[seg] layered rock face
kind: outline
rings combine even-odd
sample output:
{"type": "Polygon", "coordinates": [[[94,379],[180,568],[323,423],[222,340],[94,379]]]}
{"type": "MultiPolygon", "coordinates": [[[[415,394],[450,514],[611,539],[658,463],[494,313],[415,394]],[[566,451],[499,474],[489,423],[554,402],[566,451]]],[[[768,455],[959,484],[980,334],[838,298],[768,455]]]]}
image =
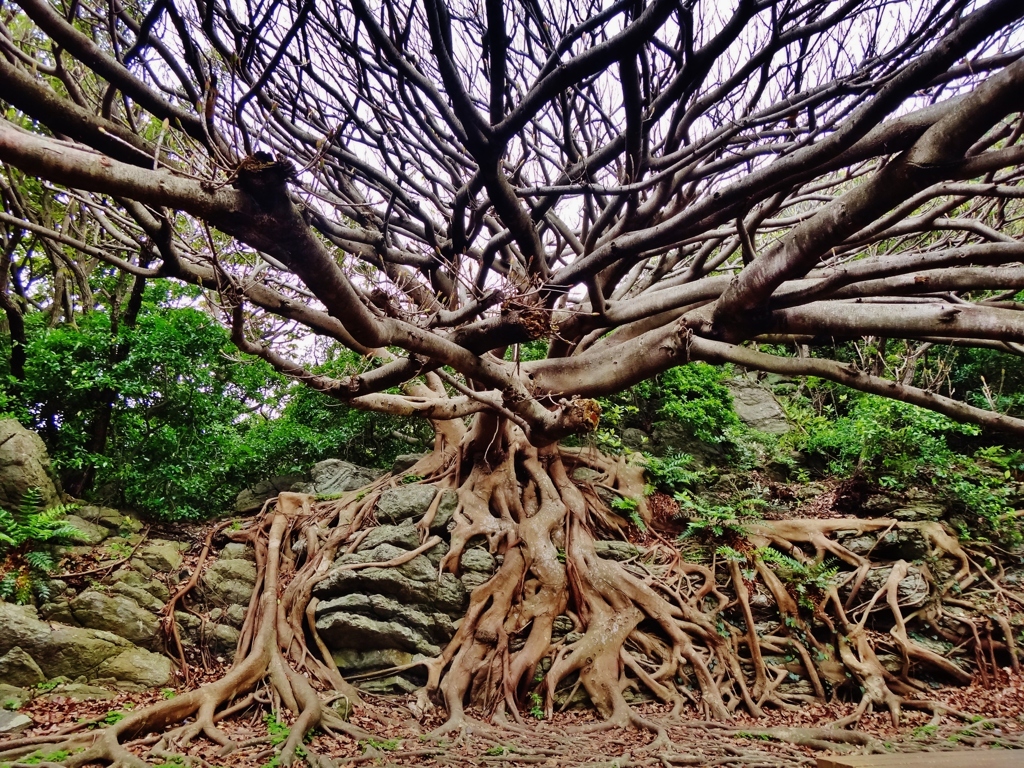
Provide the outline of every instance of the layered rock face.
{"type": "MultiPolygon", "coordinates": [[[[418,523],[440,492],[442,493],[429,533],[448,538],[448,526],[458,502],[454,491],[442,491],[428,485],[404,485],[382,492],[375,513],[380,524],[364,537],[354,552],[337,557],[334,569],[313,591],[319,601],[316,611],[316,629],[331,650],[343,676],[408,664],[416,659],[438,655],[453,635],[467,604],[468,591],[490,577],[496,561],[484,550],[474,549],[464,557],[461,579],[450,573],[438,574],[438,565],[449,549],[445,540],[398,567],[350,570],[344,565],[387,562],[421,546],[418,523]]],[[[390,677],[370,687],[376,690],[411,689],[416,684],[408,678],[390,677]]]]}

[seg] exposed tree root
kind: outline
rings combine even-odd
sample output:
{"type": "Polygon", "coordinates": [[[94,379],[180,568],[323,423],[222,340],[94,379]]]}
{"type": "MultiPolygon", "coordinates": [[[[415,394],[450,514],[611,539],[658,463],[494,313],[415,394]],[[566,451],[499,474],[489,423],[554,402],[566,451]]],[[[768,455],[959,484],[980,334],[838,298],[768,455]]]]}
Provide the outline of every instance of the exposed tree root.
{"type": "MultiPolygon", "coordinates": [[[[452,421],[439,431],[436,450],[409,471],[429,483],[458,492],[450,548],[439,567],[457,574],[465,547],[482,540],[501,561],[493,577],[473,590],[465,616],[440,656],[423,663],[428,678],[415,707],[418,714],[441,702],[449,719],[433,734],[496,734],[522,728],[527,708],[550,715],[566,694],[582,689],[604,720],[589,729],[637,727],[655,735],[647,754],[659,753],[661,764],[689,764],[671,752],[665,728],[637,714],[626,694],[660,700],[678,717],[728,722],[738,710],[760,717],[768,706],[785,709],[841,697],[859,702],[852,715],[826,729],[758,731],[766,737],[816,748],[878,748],[871,738],[849,730],[869,710],[886,710],[896,724],[906,707],[967,718],[928,700],[926,677],[966,684],[978,673],[994,680],[1001,665],[1020,667],[1006,605],[1021,606],[1021,597],[1001,587],[940,524],[854,519],[758,521],[727,535],[730,553],[706,563],[686,562],[675,544],[652,530],[644,537],[644,557],[620,562],[599,556],[596,541],[626,537],[637,529],[606,506],[602,494],[632,499],[639,519],[650,526],[641,468],[590,452],[531,445],[518,425],[481,416],[469,430],[452,421]],[[844,545],[842,536],[883,538],[895,532],[928,547],[926,564],[914,566],[898,558],[880,580],[871,560],[844,545]],[[970,653],[955,659],[919,641],[921,630],[970,653]],[[912,572],[928,592],[908,600],[900,591],[912,572]],[[555,640],[556,618],[570,616],[577,632],[555,640]],[[573,480],[575,469],[586,466],[603,474],[589,483],[573,480]],[[795,672],[809,687],[797,693],[786,687],[795,672]],[[831,557],[838,568],[822,581],[823,562],[831,557]]],[[[285,767],[302,754],[314,768],[330,768],[332,761],[301,746],[303,737],[312,727],[354,738],[367,737],[324,702],[339,699],[372,715],[341,675],[315,628],[314,586],[332,571],[337,554],[354,549],[366,534],[379,493],[395,481],[386,476],[360,492],[321,504],[305,494],[283,494],[245,530],[226,534],[255,547],[259,578],[232,668],[218,681],[131,714],[110,727],[12,743],[0,752],[0,760],[15,760],[41,748],[77,750],[63,762],[68,768],[94,763],[139,768],[147,764],[125,745],[145,737],[152,757],[184,751],[199,736],[219,745],[224,755],[239,747],[217,723],[258,703],[257,687],[266,682],[272,708],[291,712],[291,733],[276,749],[285,767]]],[[[419,524],[422,546],[390,561],[339,566],[346,569],[398,566],[439,543],[430,533],[439,496],[419,524]]],[[[170,602],[167,617],[198,580],[198,572],[170,602]]]]}

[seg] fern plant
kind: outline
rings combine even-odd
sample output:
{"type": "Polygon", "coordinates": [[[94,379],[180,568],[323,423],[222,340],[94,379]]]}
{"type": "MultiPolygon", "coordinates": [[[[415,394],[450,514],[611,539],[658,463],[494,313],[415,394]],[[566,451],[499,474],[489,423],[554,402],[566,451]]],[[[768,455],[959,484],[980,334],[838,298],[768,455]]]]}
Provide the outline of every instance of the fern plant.
{"type": "Polygon", "coordinates": [[[675,516],[678,520],[687,522],[687,527],[681,535],[680,539],[695,538],[706,540],[719,540],[723,538],[745,538],[748,534],[748,524],[762,518],[761,510],[768,505],[763,500],[751,498],[736,500],[727,505],[709,504],[697,495],[685,492],[675,494],[675,498],[680,506],[680,512],[675,516]]]}
{"type": "Polygon", "coordinates": [[[795,591],[798,603],[809,610],[814,610],[814,599],[828,588],[840,570],[838,562],[835,558],[829,558],[817,563],[806,563],[770,547],[765,547],[756,551],[756,556],[773,567],[780,579],[795,591]]]}
{"type": "Polygon", "coordinates": [[[43,603],[50,597],[50,575],[57,566],[48,547],[80,540],[82,535],[64,519],[73,506],[59,505],[46,509],[43,504],[42,493],[33,487],[25,492],[19,509],[12,510],[0,509],[0,596],[0,600],[24,604],[31,602],[34,597],[43,603]]]}

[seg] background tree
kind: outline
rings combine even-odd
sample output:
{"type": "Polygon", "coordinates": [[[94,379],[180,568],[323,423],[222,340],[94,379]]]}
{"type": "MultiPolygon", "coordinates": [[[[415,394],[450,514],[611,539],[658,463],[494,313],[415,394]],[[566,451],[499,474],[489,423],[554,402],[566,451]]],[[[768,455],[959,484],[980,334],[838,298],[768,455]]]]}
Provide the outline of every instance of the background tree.
{"type": "MultiPolygon", "coordinates": [[[[416,477],[458,489],[460,504],[445,569],[457,569],[462,548],[475,535],[505,556],[497,574],[475,592],[455,640],[428,666],[427,694],[439,694],[456,726],[467,702],[514,717],[540,661],[551,652],[552,623],[569,606],[583,630],[582,639],[559,652],[546,678],[547,708],[552,690],[574,673],[609,723],[643,722],[624,702],[627,677],[681,708],[686,693],[676,673],[686,667],[698,691],[700,707],[726,718],[735,705],[757,712],[771,698],[755,636],[747,638],[756,675],[748,687],[735,647],[715,632],[714,611],[702,603],[715,580],[699,567],[678,563],[680,571],[711,578],[694,601],[594,555],[594,532],[626,525],[589,490],[570,480],[574,467],[589,465],[650,524],[639,466],[560,446],[561,439],[595,429],[601,415],[595,400],[693,360],[812,376],[926,407],[957,420],[1024,435],[1024,421],[919,386],[914,366],[892,379],[883,370],[822,358],[834,339],[909,339],[915,345],[962,345],[1020,353],[1024,327],[1015,297],[1024,286],[1019,200],[1024,64],[1018,50],[1024,9],[1018,0],[505,3],[5,3],[0,79],[8,110],[0,125],[0,159],[28,177],[22,184],[13,170],[4,191],[7,248],[2,279],[12,339],[11,372],[24,371],[19,313],[28,301],[13,269],[22,241],[47,248],[63,299],[54,306],[93,301],[79,274],[92,259],[144,281],[171,278],[201,287],[219,307],[238,347],[276,369],[360,410],[428,418],[436,428],[435,451],[411,470],[416,477]],[[366,364],[341,376],[311,370],[296,351],[273,342],[297,327],[365,356],[366,364]],[[636,644],[657,666],[631,666],[623,646],[636,644]],[[548,345],[543,359],[523,360],[527,343],[548,345]],[[791,345],[797,354],[769,354],[759,344],[791,345]],[[523,633],[526,644],[510,651],[509,635],[523,633]]],[[[312,585],[372,507],[374,493],[318,507],[319,532],[295,575],[278,556],[294,521],[282,512],[250,534],[269,564],[247,654],[220,683],[127,718],[100,737],[86,755],[131,763],[116,740],[200,710],[181,736],[214,737],[213,710],[271,669],[284,699],[296,706],[296,734],[326,716],[305,679],[280,662],[290,659],[327,684],[344,685],[325,663],[307,661],[300,629],[312,585]]],[[[863,630],[822,580],[835,643],[819,642],[763,557],[755,571],[774,594],[795,641],[809,643],[822,663],[839,664],[863,689],[863,704],[900,709],[908,683],[887,679],[863,630]]],[[[757,542],[830,551],[851,567],[866,568],[866,561],[829,539],[829,527],[805,521],[744,529],[757,542]]],[[[959,545],[938,526],[925,531],[933,547],[971,568],[959,545]]],[[[956,675],[902,633],[905,652],[956,675]]],[[[289,739],[282,758],[293,759],[296,738],[289,739]]]]}

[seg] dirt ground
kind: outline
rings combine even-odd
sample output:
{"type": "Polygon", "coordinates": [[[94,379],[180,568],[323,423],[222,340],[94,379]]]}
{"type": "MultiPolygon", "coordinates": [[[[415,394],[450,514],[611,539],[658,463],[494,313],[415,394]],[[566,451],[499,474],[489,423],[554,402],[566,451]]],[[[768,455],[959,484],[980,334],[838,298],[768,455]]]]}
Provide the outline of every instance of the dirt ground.
{"type": "MultiPolygon", "coordinates": [[[[417,720],[412,697],[366,697],[368,706],[353,714],[351,720],[376,736],[360,742],[343,735],[313,734],[308,742],[317,753],[331,758],[339,765],[396,766],[576,766],[625,768],[629,766],[779,766],[813,765],[817,755],[852,751],[900,752],[991,748],[1024,749],[1024,676],[1007,673],[988,689],[976,682],[968,687],[936,690],[933,699],[978,718],[969,725],[959,718],[945,717],[933,724],[931,714],[908,709],[899,727],[892,726],[887,712],[866,714],[856,731],[826,732],[824,726],[850,713],[852,704],[813,705],[794,711],[770,710],[763,720],[741,717],[727,724],[668,718],[665,707],[651,703],[638,705],[638,710],[655,726],[665,729],[661,740],[656,731],[603,729],[593,711],[558,712],[549,722],[528,718],[526,724],[500,727],[481,722],[437,740],[426,735],[444,721],[441,711],[433,710],[417,720]]],[[[113,700],[74,701],[56,691],[36,697],[21,709],[37,722],[32,728],[5,740],[39,737],[90,727],[90,722],[116,719],[121,713],[182,692],[183,688],[136,693],[120,692],[113,700]]],[[[213,743],[198,741],[189,751],[189,763],[206,768],[274,768],[271,747],[283,729],[267,726],[263,709],[254,709],[220,725],[243,747],[225,757],[213,743]]],[[[132,751],[143,756],[155,739],[151,737],[132,744],[132,751]]],[[[165,754],[163,768],[175,768],[184,758],[165,754]]],[[[21,763],[47,762],[44,751],[21,763]]]]}

